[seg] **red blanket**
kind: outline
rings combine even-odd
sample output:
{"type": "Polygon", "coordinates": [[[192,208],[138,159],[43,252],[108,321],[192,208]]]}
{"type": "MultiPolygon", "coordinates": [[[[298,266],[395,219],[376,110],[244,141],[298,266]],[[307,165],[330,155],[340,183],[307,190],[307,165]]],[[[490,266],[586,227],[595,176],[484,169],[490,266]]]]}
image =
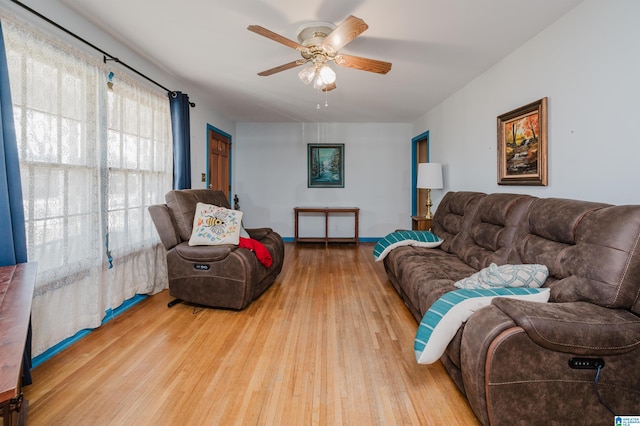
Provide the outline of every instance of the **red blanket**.
{"type": "Polygon", "coordinates": [[[268,268],[272,265],[272,258],[266,247],[261,243],[255,239],[249,238],[239,237],[239,247],[246,248],[254,252],[257,258],[262,264],[268,268]]]}

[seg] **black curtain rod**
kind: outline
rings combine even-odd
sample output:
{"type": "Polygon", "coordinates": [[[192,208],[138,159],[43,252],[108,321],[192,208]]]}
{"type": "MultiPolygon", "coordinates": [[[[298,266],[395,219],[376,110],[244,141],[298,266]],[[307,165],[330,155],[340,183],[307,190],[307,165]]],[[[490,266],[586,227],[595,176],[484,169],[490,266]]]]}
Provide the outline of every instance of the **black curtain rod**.
{"type": "MultiPolygon", "coordinates": [[[[159,83],[125,63],[121,61],[116,57],[101,49],[95,45],[55,22],[26,5],[17,0],[10,0],[14,3],[31,13],[45,21],[92,48],[103,54],[103,62],[114,61],[150,82],[163,89],[170,95],[174,95],[176,92],[168,89],[159,83]]],[[[195,103],[189,101],[190,107],[195,107],[195,103]]]]}

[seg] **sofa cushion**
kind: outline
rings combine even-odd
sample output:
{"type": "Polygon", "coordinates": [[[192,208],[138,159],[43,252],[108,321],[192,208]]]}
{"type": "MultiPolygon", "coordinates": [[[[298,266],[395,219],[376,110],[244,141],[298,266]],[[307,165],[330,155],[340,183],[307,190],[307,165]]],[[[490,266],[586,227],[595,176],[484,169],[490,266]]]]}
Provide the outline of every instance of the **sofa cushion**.
{"type": "Polygon", "coordinates": [[[406,245],[430,248],[434,248],[442,244],[442,240],[434,234],[428,231],[423,231],[403,230],[391,233],[378,241],[375,246],[373,252],[375,261],[380,261],[384,259],[391,250],[397,247],[406,245]]]}
{"type": "Polygon", "coordinates": [[[229,244],[238,245],[241,227],[242,212],[212,205],[198,202],[195,211],[193,225],[193,230],[189,242],[189,246],[202,245],[216,245],[229,244]]]}
{"type": "Polygon", "coordinates": [[[383,261],[385,269],[393,286],[400,295],[418,323],[433,302],[443,294],[456,289],[452,284],[456,281],[477,272],[455,256],[445,252],[439,248],[431,249],[409,246],[402,246],[391,251],[383,261]]]}
{"type": "Polygon", "coordinates": [[[414,347],[417,362],[421,364],[430,364],[436,362],[444,353],[449,343],[460,327],[476,310],[489,305],[494,298],[503,297],[519,299],[537,302],[546,302],[549,298],[549,289],[529,288],[496,288],[492,289],[461,289],[452,291],[445,294],[436,301],[426,313],[421,321],[415,338],[414,347]]]}
{"type": "Polygon", "coordinates": [[[497,266],[494,262],[491,265],[470,276],[458,281],[454,285],[458,288],[465,288],[469,289],[501,287],[526,287],[537,288],[543,285],[548,275],[548,270],[545,265],[531,264],[526,264],[514,265],[510,264],[497,266]]]}

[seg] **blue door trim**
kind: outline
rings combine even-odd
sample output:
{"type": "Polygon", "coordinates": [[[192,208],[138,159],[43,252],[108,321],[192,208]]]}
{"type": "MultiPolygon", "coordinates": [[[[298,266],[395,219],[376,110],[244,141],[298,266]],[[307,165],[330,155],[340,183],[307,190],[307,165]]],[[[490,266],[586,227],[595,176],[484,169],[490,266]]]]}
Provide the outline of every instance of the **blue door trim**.
{"type": "Polygon", "coordinates": [[[425,131],[419,135],[412,138],[412,146],[411,171],[412,175],[411,180],[412,184],[411,185],[412,197],[411,195],[412,203],[412,215],[416,215],[418,210],[417,207],[417,197],[416,193],[417,177],[417,148],[419,142],[426,139],[427,143],[427,162],[431,161],[430,160],[430,150],[429,135],[429,131],[425,131]]]}

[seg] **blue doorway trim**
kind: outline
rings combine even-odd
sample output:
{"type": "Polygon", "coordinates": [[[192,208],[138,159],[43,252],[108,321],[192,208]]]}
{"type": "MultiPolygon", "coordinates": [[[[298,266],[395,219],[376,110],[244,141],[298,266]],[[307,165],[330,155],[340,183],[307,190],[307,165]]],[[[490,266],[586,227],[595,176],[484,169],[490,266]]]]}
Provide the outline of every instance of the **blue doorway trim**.
{"type": "MultiPolygon", "coordinates": [[[[213,131],[226,137],[229,138],[230,147],[232,146],[232,136],[229,134],[208,123],[207,124],[205,141],[206,139],[206,188],[208,188],[210,182],[209,169],[209,132],[213,131]]],[[[230,188],[233,187],[232,174],[232,160],[233,150],[230,148],[229,155],[229,178],[230,188]]],[[[228,198],[230,200],[230,204],[233,205],[232,196],[232,192],[231,188],[229,191],[228,198]]]]}
{"type": "Polygon", "coordinates": [[[429,131],[426,131],[421,134],[412,138],[412,155],[411,162],[412,160],[411,168],[412,178],[411,176],[412,206],[412,215],[416,215],[418,210],[417,207],[417,193],[416,189],[417,183],[418,145],[419,142],[425,140],[427,141],[427,162],[431,161],[430,160],[430,150],[429,135],[429,131]]]}

